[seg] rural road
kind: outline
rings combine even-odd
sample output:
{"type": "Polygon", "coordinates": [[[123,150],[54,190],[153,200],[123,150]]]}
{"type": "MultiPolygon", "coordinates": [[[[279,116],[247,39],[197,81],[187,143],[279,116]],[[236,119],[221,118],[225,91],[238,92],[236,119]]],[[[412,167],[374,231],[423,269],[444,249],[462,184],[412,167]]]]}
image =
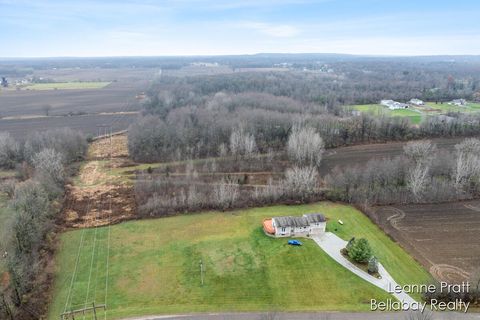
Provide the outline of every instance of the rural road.
{"type": "Polygon", "coordinates": [[[417,314],[413,314],[406,312],[384,313],[346,313],[323,312],[319,313],[220,313],[200,314],[178,315],[151,316],[123,319],[124,320],[183,320],[181,319],[189,320],[193,319],[198,320],[415,320],[419,319],[438,320],[480,320],[480,314],[447,313],[447,312],[432,314],[431,318],[427,317],[423,318],[417,314]]]}
{"type": "MultiPolygon", "coordinates": [[[[379,274],[381,275],[381,279],[376,278],[367,273],[356,266],[348,260],[341,254],[341,250],[347,246],[347,242],[330,232],[326,232],[324,235],[311,237],[329,256],[356,275],[378,287],[388,292],[398,285],[395,281],[382,265],[379,262],[379,274]]],[[[415,300],[409,296],[409,295],[402,291],[401,293],[392,293],[398,300],[403,302],[408,303],[409,308],[413,308],[416,304],[415,300]]]]}

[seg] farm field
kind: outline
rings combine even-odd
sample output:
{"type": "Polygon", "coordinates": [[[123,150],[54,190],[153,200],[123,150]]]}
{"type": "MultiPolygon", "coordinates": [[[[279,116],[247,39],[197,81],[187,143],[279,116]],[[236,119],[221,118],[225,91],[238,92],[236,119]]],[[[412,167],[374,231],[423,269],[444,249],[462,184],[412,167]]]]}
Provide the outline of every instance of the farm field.
{"type": "Polygon", "coordinates": [[[98,130],[97,125],[112,125],[112,129],[114,132],[126,129],[139,115],[135,113],[118,114],[92,114],[75,116],[55,117],[42,117],[22,119],[0,119],[0,131],[8,131],[14,138],[23,139],[30,134],[34,132],[57,128],[69,127],[75,130],[79,130],[87,134],[96,135],[98,130]]]}
{"type": "MultiPolygon", "coordinates": [[[[84,113],[96,113],[107,112],[130,111],[139,110],[140,106],[140,102],[135,97],[137,93],[143,89],[141,84],[136,85],[125,83],[113,83],[107,87],[100,89],[56,90],[30,90],[6,91],[0,93],[0,114],[2,118],[9,117],[30,116],[34,115],[41,116],[45,116],[44,106],[50,106],[49,115],[64,115],[84,113]]],[[[143,85],[147,85],[144,81],[143,85]]]]}
{"type": "Polygon", "coordinates": [[[397,241],[430,271],[438,280],[459,282],[468,279],[469,275],[480,265],[480,247],[478,243],[480,239],[480,200],[438,204],[412,205],[385,207],[378,207],[375,213],[381,227],[397,241]]]}
{"type": "Polygon", "coordinates": [[[159,71],[154,68],[133,68],[129,67],[109,68],[104,67],[100,68],[96,67],[84,67],[80,68],[58,68],[33,70],[32,75],[38,78],[42,77],[46,79],[51,79],[57,82],[91,82],[89,81],[105,82],[120,81],[118,82],[131,81],[135,82],[151,78],[157,72],[159,71]]]}
{"type": "Polygon", "coordinates": [[[275,239],[265,236],[260,228],[263,218],[279,215],[299,215],[309,212],[324,212],[329,219],[327,229],[348,240],[353,236],[368,238],[376,254],[395,279],[401,283],[427,283],[430,278],[427,272],[365,216],[360,212],[348,206],[324,202],[310,205],[290,206],[276,206],[228,212],[213,212],[123,223],[109,227],[84,229],[66,232],[61,237],[59,252],[57,256],[57,272],[53,302],[49,314],[49,319],[57,319],[60,313],[73,307],[108,302],[108,319],[139,315],[182,312],[264,310],[339,310],[364,311],[369,309],[369,298],[387,299],[389,295],[357,277],[328,257],[313,241],[305,239],[303,247],[291,247],[286,244],[286,239],[275,239]],[[200,260],[204,265],[204,284],[202,287],[199,265],[200,260]],[[79,251],[78,268],[72,286],[70,286],[79,251]],[[346,224],[342,227],[336,223],[336,219],[342,219],[346,224]],[[106,263],[109,258],[109,272],[107,278],[106,263]],[[109,232],[110,236],[110,250],[108,254],[109,232]]]}
{"type": "MultiPolygon", "coordinates": [[[[406,142],[391,142],[387,143],[373,144],[344,147],[332,149],[327,149],[323,157],[319,171],[323,175],[327,174],[336,166],[341,166],[363,165],[372,159],[378,159],[397,156],[403,153],[403,148],[406,142]]],[[[454,150],[454,145],[465,139],[463,138],[441,138],[437,139],[431,139],[432,142],[436,144],[439,149],[450,150],[454,150]]]]}
{"type": "Polygon", "coordinates": [[[404,117],[409,118],[412,124],[419,124],[422,119],[422,114],[419,112],[407,109],[395,110],[391,110],[384,106],[377,104],[372,104],[368,105],[357,105],[353,106],[353,109],[364,113],[369,113],[378,116],[384,115],[388,116],[397,117],[404,117]]]}
{"type": "Polygon", "coordinates": [[[28,86],[21,90],[6,90],[0,91],[0,131],[7,131],[17,138],[23,138],[31,132],[53,128],[70,127],[88,134],[96,134],[98,125],[112,125],[114,131],[125,130],[136,117],[141,108],[142,100],[142,93],[149,85],[155,70],[151,69],[96,69],[71,69],[37,70],[33,73],[35,77],[42,77],[60,83],[40,83],[28,86]]]}
{"type": "Polygon", "coordinates": [[[90,89],[99,89],[108,86],[111,82],[53,82],[49,83],[37,83],[25,86],[20,89],[24,90],[67,90],[90,89]]]}

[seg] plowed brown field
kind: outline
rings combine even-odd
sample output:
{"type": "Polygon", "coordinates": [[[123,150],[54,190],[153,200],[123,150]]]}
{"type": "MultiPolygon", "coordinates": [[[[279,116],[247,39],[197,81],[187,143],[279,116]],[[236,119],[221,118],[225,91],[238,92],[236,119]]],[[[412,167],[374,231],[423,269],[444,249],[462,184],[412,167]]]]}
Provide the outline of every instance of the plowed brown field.
{"type": "Polygon", "coordinates": [[[453,282],[458,282],[468,279],[471,274],[480,268],[480,200],[438,204],[411,205],[380,207],[376,208],[374,214],[381,227],[398,242],[429,270],[432,275],[439,280],[453,282]]]}

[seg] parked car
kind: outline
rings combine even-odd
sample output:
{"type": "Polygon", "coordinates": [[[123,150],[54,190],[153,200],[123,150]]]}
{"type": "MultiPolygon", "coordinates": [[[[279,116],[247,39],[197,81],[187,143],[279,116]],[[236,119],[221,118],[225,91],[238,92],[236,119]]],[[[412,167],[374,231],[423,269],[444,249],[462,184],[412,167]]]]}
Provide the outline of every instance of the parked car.
{"type": "Polygon", "coordinates": [[[289,245],[296,246],[301,246],[302,244],[303,243],[297,240],[289,240],[288,243],[289,245]]]}

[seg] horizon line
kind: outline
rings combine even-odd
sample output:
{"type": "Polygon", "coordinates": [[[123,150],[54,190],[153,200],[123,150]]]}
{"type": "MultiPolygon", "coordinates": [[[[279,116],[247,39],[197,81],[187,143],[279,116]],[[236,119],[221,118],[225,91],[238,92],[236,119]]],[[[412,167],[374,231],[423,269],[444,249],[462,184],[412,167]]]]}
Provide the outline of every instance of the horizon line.
{"type": "Polygon", "coordinates": [[[333,55],[359,57],[396,58],[434,57],[480,57],[480,54],[418,54],[406,55],[400,54],[396,55],[388,54],[361,54],[349,53],[327,52],[259,52],[255,53],[246,53],[224,54],[189,54],[167,55],[108,55],[76,56],[72,55],[60,56],[24,56],[14,57],[10,56],[0,57],[0,60],[23,60],[34,59],[38,60],[45,59],[87,59],[110,58],[194,58],[228,57],[254,56],[263,55],[333,55]]]}

